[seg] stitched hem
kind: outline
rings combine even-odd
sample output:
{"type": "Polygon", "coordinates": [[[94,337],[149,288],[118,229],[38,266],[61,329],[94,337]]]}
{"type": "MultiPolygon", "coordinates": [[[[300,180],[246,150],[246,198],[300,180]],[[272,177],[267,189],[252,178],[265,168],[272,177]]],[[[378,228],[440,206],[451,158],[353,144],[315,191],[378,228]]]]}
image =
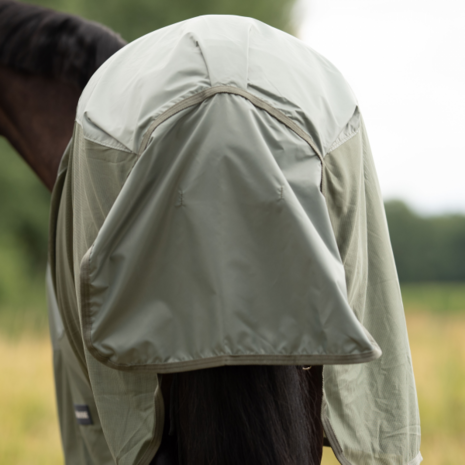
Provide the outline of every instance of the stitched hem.
{"type": "Polygon", "coordinates": [[[359,354],[341,355],[275,355],[271,354],[261,355],[228,355],[180,362],[144,364],[132,364],[132,365],[117,363],[113,361],[107,356],[101,353],[93,344],[91,337],[91,317],[87,311],[88,303],[85,299],[85,293],[83,293],[83,311],[82,316],[84,340],[86,346],[93,357],[108,367],[122,371],[136,371],[140,370],[149,371],[154,371],[161,374],[166,374],[224,366],[247,365],[316,365],[335,364],[339,365],[348,364],[366,363],[374,360],[380,357],[381,351],[376,348],[372,351],[359,354]]]}
{"type": "MultiPolygon", "coordinates": [[[[355,465],[347,459],[344,455],[341,447],[339,443],[329,420],[323,413],[322,415],[322,421],[324,429],[324,432],[337,459],[341,465],[355,465]]],[[[414,459],[406,463],[405,465],[418,465],[422,462],[423,458],[420,451],[414,459]]],[[[322,407],[322,411],[324,410],[322,407]]]]}
{"type": "MultiPolygon", "coordinates": [[[[341,447],[338,441],[331,424],[328,418],[323,414],[322,417],[322,421],[325,434],[332,449],[337,459],[341,465],[352,465],[352,463],[347,460],[344,455],[341,447]]],[[[324,411],[324,408],[321,409],[324,411]]]]}
{"type": "Polygon", "coordinates": [[[102,363],[109,367],[122,371],[139,371],[137,370],[152,371],[162,374],[177,373],[187,371],[218,367],[219,366],[252,365],[324,365],[328,364],[337,365],[365,363],[376,360],[381,354],[376,350],[361,354],[351,355],[241,355],[237,356],[231,355],[214,357],[203,359],[192,360],[184,362],[176,362],[159,364],[131,365],[116,363],[104,356],[93,346],[91,341],[86,338],[85,342],[86,346],[94,357],[102,363]]]}

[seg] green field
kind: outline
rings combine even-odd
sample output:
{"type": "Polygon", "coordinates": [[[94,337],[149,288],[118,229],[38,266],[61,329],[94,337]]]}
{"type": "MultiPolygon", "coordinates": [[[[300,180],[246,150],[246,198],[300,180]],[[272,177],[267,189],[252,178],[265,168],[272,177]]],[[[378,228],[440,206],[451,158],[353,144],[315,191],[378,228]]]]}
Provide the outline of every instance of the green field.
{"type": "MultiPolygon", "coordinates": [[[[429,284],[403,286],[403,292],[422,421],[422,453],[426,464],[443,465],[462,465],[465,455],[465,285],[454,284],[446,285],[429,284]]],[[[0,463],[11,465],[57,465],[62,463],[53,389],[51,351],[46,332],[47,323],[42,294],[38,291],[36,303],[39,310],[31,304],[21,311],[13,307],[0,309],[0,356],[2,360],[2,375],[0,385],[0,463]]],[[[323,465],[338,464],[330,450],[326,450],[323,465]]]]}

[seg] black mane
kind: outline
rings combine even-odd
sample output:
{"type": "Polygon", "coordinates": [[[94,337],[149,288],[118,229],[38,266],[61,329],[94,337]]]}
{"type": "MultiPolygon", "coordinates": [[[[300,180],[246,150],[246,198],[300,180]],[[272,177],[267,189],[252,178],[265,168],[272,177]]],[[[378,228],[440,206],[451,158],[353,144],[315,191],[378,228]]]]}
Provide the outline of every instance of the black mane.
{"type": "Polygon", "coordinates": [[[67,14],[57,12],[45,8],[27,4],[13,0],[0,0],[0,65],[6,66],[18,71],[62,80],[74,84],[83,89],[94,72],[112,55],[126,44],[120,36],[102,25],[67,14]]]}

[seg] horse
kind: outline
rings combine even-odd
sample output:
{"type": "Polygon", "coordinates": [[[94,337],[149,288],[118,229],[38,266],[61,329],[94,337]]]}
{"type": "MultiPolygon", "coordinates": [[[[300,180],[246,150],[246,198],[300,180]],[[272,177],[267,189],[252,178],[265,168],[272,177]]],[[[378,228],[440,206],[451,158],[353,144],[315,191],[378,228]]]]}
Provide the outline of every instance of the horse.
{"type": "MultiPolygon", "coordinates": [[[[162,443],[151,464],[176,464],[193,465],[250,463],[268,465],[314,465],[321,463],[324,436],[320,413],[322,405],[322,366],[314,366],[309,369],[299,366],[225,366],[161,376],[165,408],[172,413],[166,418],[162,443]]],[[[0,0],[0,135],[6,138],[42,181],[49,190],[53,189],[61,157],[71,137],[77,104],[82,91],[95,71],[111,56],[125,45],[124,40],[106,27],[74,16],[10,0],[0,0]]]]}

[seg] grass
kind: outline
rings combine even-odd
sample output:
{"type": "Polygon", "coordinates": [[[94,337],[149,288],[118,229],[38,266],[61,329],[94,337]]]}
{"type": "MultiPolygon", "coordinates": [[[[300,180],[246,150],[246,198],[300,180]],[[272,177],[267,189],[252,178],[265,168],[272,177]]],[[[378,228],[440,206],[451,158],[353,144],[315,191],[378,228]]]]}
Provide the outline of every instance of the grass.
{"type": "Polygon", "coordinates": [[[402,284],[402,295],[404,304],[406,311],[410,313],[427,312],[439,314],[465,313],[465,283],[417,283],[413,284],[402,284]]]}
{"type": "Polygon", "coordinates": [[[2,362],[2,380],[0,384],[0,410],[1,414],[0,429],[0,463],[12,465],[56,465],[63,464],[58,428],[54,391],[50,342],[44,337],[39,338],[27,335],[17,340],[0,339],[0,355],[2,362]]]}
{"type": "MultiPolygon", "coordinates": [[[[465,452],[465,285],[456,284],[450,285],[429,284],[402,286],[419,402],[422,427],[422,454],[426,464],[443,465],[462,465],[465,452]]],[[[2,360],[2,374],[0,384],[0,463],[11,465],[63,465],[60,446],[53,385],[51,348],[46,335],[46,315],[44,309],[34,312],[32,307],[21,312],[0,308],[0,356],[2,360]]],[[[334,465],[338,463],[329,449],[325,448],[323,465],[334,465]]]]}
{"type": "Polygon", "coordinates": [[[48,336],[48,315],[44,297],[40,295],[40,305],[33,304],[25,305],[21,307],[17,305],[5,306],[0,307],[0,340],[8,340],[12,341],[23,340],[28,336],[34,338],[46,339],[48,336]]]}

